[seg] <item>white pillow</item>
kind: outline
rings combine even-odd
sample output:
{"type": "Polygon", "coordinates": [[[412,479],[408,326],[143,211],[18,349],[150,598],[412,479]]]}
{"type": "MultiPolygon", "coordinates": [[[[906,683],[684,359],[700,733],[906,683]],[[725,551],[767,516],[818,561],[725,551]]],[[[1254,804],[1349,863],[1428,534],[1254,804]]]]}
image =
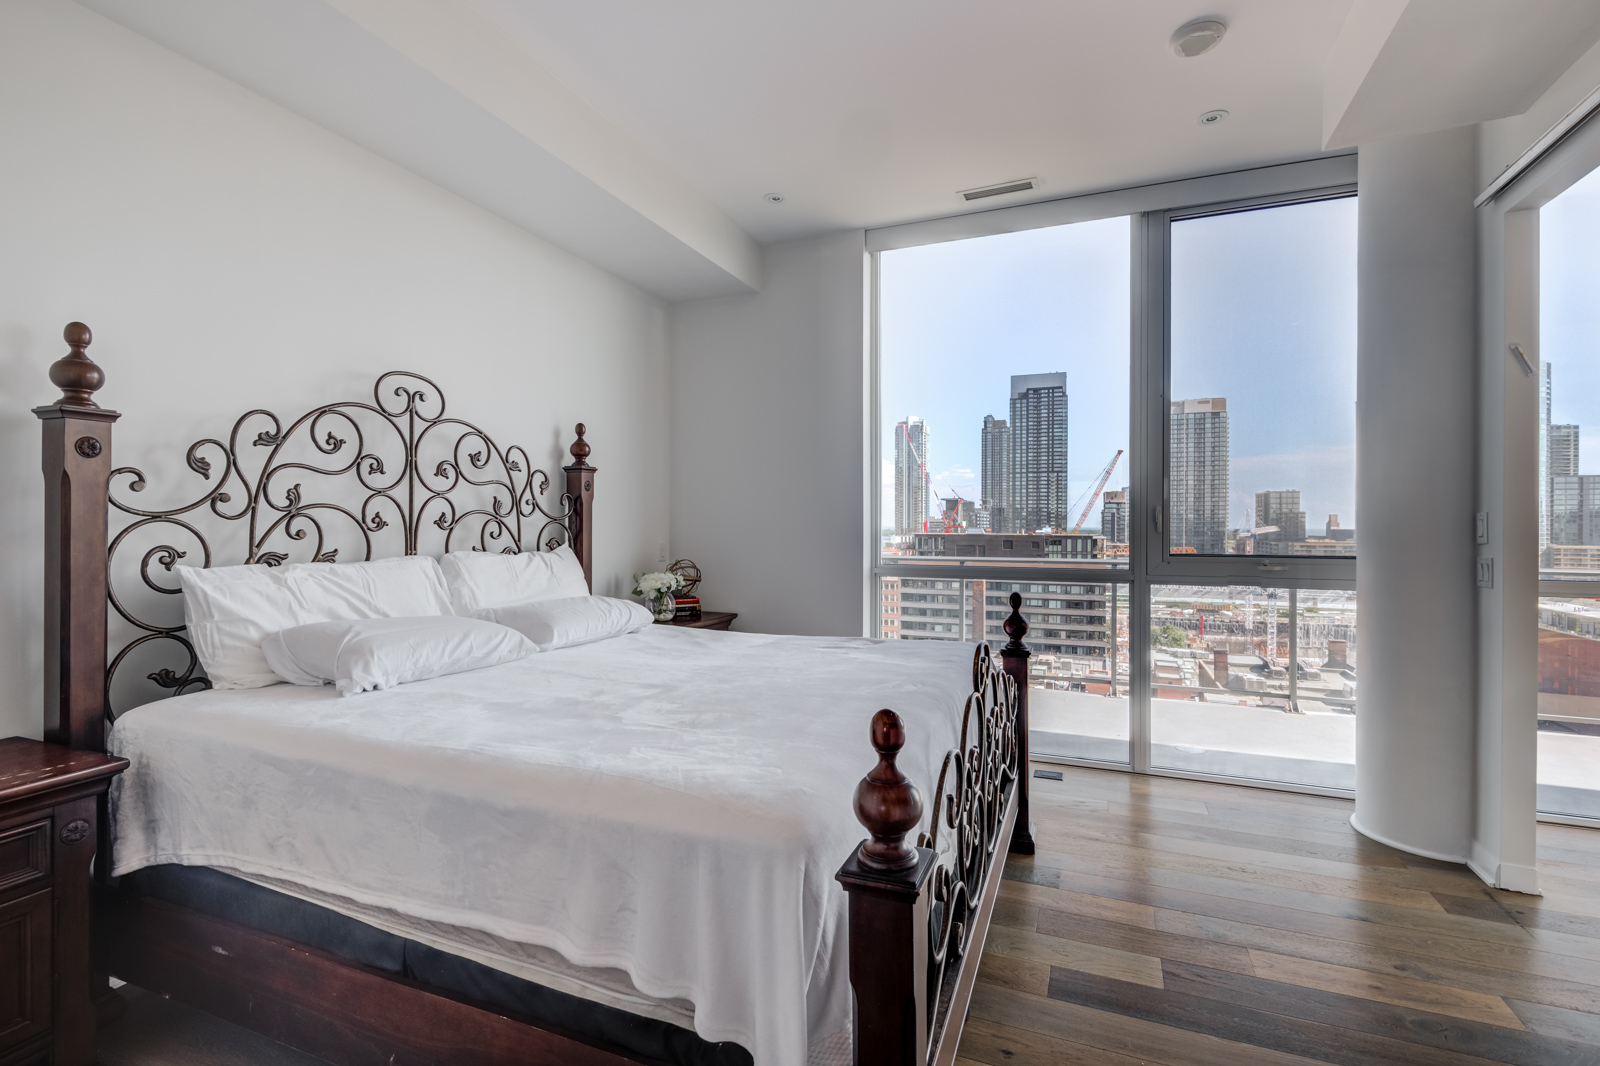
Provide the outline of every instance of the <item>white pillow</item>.
{"type": "Polygon", "coordinates": [[[452,614],[449,598],[437,561],[427,556],[411,556],[348,564],[306,563],[271,568],[257,564],[214,568],[178,567],[189,637],[213,687],[220,690],[264,687],[279,682],[260,650],[262,642],[269,634],[299,625],[331,620],[452,614]]]}
{"type": "Polygon", "coordinates": [[[469,616],[483,609],[533,601],[587,596],[590,592],[580,562],[569,546],[563,544],[552,551],[505,554],[479,551],[448,552],[439,562],[456,613],[469,616]]]}
{"type": "Polygon", "coordinates": [[[511,628],[531,640],[541,652],[563,647],[592,642],[643,630],[654,622],[651,613],[639,604],[631,601],[599,596],[582,596],[522,603],[479,611],[475,616],[511,628]]]}
{"type": "Polygon", "coordinates": [[[293,627],[267,636],[261,650],[277,676],[293,684],[317,686],[333,681],[342,696],[502,664],[530,656],[538,650],[526,637],[508,628],[485,621],[453,616],[401,617],[319,622],[293,627]]]}

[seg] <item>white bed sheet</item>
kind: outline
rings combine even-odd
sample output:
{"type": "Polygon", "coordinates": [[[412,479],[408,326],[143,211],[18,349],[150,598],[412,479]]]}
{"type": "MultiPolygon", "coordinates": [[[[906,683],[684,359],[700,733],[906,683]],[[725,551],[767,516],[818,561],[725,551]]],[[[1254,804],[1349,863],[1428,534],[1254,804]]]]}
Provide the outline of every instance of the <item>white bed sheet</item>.
{"type": "Polygon", "coordinates": [[[112,787],[116,875],[161,862],[216,866],[446,927],[479,931],[507,942],[551,948],[577,967],[619,969],[649,998],[692,1002],[694,1029],[707,1040],[739,1042],[761,1066],[803,1066],[809,1045],[833,1044],[850,1019],[844,895],[832,876],[864,833],[851,811],[854,786],[874,761],[866,734],[872,712],[890,706],[906,720],[908,741],[899,761],[928,799],[943,755],[955,743],[971,680],[970,644],[754,635],[652,627],[641,633],[533,656],[518,662],[341,699],[332,691],[289,686],[177,697],[127,711],[113,729],[108,747],[132,763],[112,787]]]}

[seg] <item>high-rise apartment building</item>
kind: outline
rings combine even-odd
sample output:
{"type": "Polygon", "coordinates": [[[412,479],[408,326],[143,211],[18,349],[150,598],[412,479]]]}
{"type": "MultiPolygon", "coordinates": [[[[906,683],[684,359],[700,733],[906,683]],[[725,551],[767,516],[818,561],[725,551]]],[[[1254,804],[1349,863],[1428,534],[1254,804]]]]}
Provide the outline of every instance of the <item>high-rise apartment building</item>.
{"type": "Polygon", "coordinates": [[[1114,544],[1128,544],[1128,507],[1127,488],[1122,490],[1104,492],[1101,519],[1101,531],[1107,542],[1114,544]]]}
{"type": "Polygon", "coordinates": [[[1563,476],[1574,476],[1580,473],[1579,464],[1580,426],[1573,424],[1553,424],[1548,427],[1548,473],[1550,477],[1563,476]]]}
{"type": "Polygon", "coordinates": [[[1256,493],[1256,528],[1277,527],[1274,531],[1260,534],[1256,538],[1258,554],[1262,554],[1261,544],[1274,542],[1289,543],[1304,541],[1306,537],[1305,513],[1300,508],[1300,491],[1295,489],[1265,491],[1256,493]]]}
{"type": "Polygon", "coordinates": [[[1552,476],[1549,480],[1550,517],[1549,524],[1550,546],[1600,545],[1600,475],[1563,474],[1552,476]]]}
{"type": "Polygon", "coordinates": [[[1201,398],[1172,402],[1169,413],[1169,476],[1170,544],[1172,548],[1190,547],[1198,554],[1224,554],[1229,501],[1229,425],[1225,398],[1201,398]]]}
{"type": "Polygon", "coordinates": [[[1550,566],[1550,524],[1552,513],[1550,494],[1549,445],[1549,430],[1551,419],[1552,397],[1551,366],[1547,361],[1541,361],[1539,379],[1538,502],[1538,539],[1539,561],[1541,566],[1550,566]]]}
{"type": "Polygon", "coordinates": [[[1067,513],[1071,503],[1068,487],[1068,416],[1067,377],[1065,373],[1012,375],[1009,420],[1011,478],[1009,532],[1028,532],[1067,528],[1072,523],[1067,513]]]}
{"type": "Polygon", "coordinates": [[[926,472],[928,460],[928,427],[921,418],[909,417],[896,425],[895,437],[894,486],[894,529],[897,534],[924,532],[930,504],[929,479],[926,472]]]}
{"type": "Polygon", "coordinates": [[[1010,511],[1010,429],[1007,421],[986,414],[983,422],[981,443],[980,506],[988,515],[987,530],[998,533],[1015,532],[1008,522],[1010,511]]]}

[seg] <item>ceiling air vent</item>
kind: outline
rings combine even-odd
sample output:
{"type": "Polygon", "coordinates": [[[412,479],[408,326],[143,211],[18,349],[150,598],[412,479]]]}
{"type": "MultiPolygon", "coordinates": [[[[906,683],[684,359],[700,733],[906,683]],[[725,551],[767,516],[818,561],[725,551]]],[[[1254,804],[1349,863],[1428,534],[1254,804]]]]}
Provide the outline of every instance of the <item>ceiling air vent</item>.
{"type": "Polygon", "coordinates": [[[1037,179],[1029,178],[978,188],[962,191],[960,194],[965,201],[971,201],[1033,190],[1037,187],[1037,179]]]}

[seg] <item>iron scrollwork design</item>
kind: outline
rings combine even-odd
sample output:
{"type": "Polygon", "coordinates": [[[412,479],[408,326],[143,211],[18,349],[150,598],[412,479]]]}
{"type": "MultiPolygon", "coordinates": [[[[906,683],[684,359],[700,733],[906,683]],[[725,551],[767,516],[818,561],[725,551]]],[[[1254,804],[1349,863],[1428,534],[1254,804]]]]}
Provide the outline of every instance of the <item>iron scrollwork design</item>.
{"type": "MultiPolygon", "coordinates": [[[[287,425],[271,410],[253,409],[238,417],[225,441],[209,437],[193,442],[184,454],[187,467],[209,483],[201,494],[167,510],[139,507],[118,494],[144,492],[148,478],[138,467],[113,469],[108,504],[133,519],[110,540],[108,570],[131,535],[156,527],[175,533],[196,556],[174,543],[159,543],[145,550],[137,571],[144,587],[162,595],[181,595],[181,589],[154,580],[153,566],[170,574],[181,558],[206,568],[213,564],[212,546],[201,526],[213,518],[244,526],[244,563],[278,567],[301,555],[303,561],[333,563],[341,558],[335,535],[342,531],[363,561],[373,558],[375,538],[398,538],[398,554],[417,555],[426,537],[444,552],[465,547],[485,551],[551,550],[567,542],[575,516],[574,500],[563,491],[558,505],[546,507],[550,475],[534,467],[522,446],[502,447],[477,425],[446,415],[445,397],[435,382],[419,374],[393,370],[376,379],[372,402],[340,401],[313,408],[287,425]],[[317,489],[335,483],[344,485],[344,500],[323,498],[317,489]]],[[[118,594],[114,572],[107,573],[109,605],[139,633],[114,654],[107,671],[107,713],[111,716],[111,688],[119,668],[136,649],[158,642],[177,644],[186,658],[180,669],[160,668],[145,677],[173,695],[209,686],[183,624],[166,625],[147,617],[118,594]]]]}
{"type": "Polygon", "coordinates": [[[928,889],[931,894],[927,1001],[930,1047],[937,1049],[963,959],[973,946],[976,913],[994,862],[1003,861],[1007,843],[1002,837],[1008,801],[1019,773],[1017,725],[1018,695],[1014,679],[999,669],[987,643],[979,643],[973,659],[973,691],[966,703],[958,747],[947,752],[940,771],[928,832],[919,835],[918,846],[939,851],[941,830],[948,831],[949,850],[932,872],[928,889]]]}

